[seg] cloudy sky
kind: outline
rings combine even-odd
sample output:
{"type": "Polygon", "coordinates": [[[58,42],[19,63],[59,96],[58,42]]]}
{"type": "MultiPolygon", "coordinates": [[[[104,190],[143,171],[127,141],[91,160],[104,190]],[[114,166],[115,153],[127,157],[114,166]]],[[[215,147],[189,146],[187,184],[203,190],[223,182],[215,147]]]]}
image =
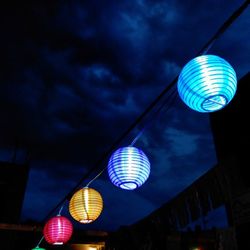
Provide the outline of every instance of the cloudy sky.
{"type": "MultiPolygon", "coordinates": [[[[41,222],[46,216],[72,189],[89,170],[96,168],[90,177],[82,182],[82,188],[107,165],[108,157],[96,167],[98,161],[122,134],[178,74],[186,63],[193,58],[226,20],[244,1],[228,0],[189,1],[171,0],[93,1],[37,1],[3,6],[1,16],[1,57],[2,63],[0,93],[0,156],[2,161],[12,161],[15,145],[19,145],[15,161],[23,162],[28,154],[30,170],[22,213],[22,221],[35,220],[41,222]]],[[[156,209],[173,197],[217,163],[208,114],[198,113],[185,106],[178,97],[175,86],[165,98],[166,104],[160,115],[155,117],[154,110],[145,117],[141,123],[126,136],[119,146],[128,146],[143,128],[147,127],[139,138],[135,145],[143,150],[151,162],[151,174],[146,183],[136,191],[125,191],[116,187],[110,182],[106,171],[90,185],[102,194],[104,202],[104,209],[97,221],[89,225],[82,225],[82,229],[116,230],[122,225],[128,225],[137,221],[156,209]]],[[[209,52],[224,58],[233,66],[239,79],[249,71],[250,61],[250,13],[248,8],[216,42],[209,52]]],[[[62,212],[67,214],[67,204],[62,212]]]]}

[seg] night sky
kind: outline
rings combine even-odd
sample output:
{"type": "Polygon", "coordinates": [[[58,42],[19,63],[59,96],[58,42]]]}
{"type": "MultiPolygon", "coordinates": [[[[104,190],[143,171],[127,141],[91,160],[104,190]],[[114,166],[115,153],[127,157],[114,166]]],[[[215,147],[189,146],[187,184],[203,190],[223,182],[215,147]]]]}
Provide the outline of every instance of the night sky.
{"type": "MultiPolygon", "coordinates": [[[[174,78],[178,75],[185,64],[194,57],[225,21],[243,2],[238,0],[179,1],[143,0],[93,1],[35,1],[1,6],[1,44],[0,125],[0,160],[22,163],[28,157],[30,164],[30,170],[22,213],[22,221],[34,220],[40,222],[95,164],[121,135],[174,78]],[[19,147],[14,159],[15,146],[19,147]]],[[[104,201],[104,210],[95,223],[79,226],[84,229],[116,230],[122,225],[129,225],[145,217],[177,194],[217,163],[216,154],[208,114],[198,113],[185,106],[177,95],[173,102],[168,102],[160,115],[156,119],[151,112],[122,142],[119,146],[128,146],[146,125],[150,124],[134,145],[143,150],[151,162],[151,175],[143,186],[133,191],[121,190],[111,183],[106,171],[90,185],[100,192],[104,201]]],[[[250,15],[249,7],[216,42],[209,52],[224,58],[233,66],[239,79],[250,70],[250,15]]],[[[107,165],[107,158],[91,176],[82,183],[82,188],[107,165]]],[[[67,215],[67,202],[62,214],[67,215]]],[[[177,92],[174,86],[172,94],[177,92]]]]}

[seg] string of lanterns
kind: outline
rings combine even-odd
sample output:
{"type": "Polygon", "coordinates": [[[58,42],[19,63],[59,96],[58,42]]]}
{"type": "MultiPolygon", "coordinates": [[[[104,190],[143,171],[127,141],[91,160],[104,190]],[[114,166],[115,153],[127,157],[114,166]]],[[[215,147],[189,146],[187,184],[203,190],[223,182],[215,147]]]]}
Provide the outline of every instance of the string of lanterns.
{"type": "MultiPolygon", "coordinates": [[[[187,106],[193,110],[204,113],[214,112],[223,108],[232,100],[236,92],[237,86],[237,81],[236,74],[232,66],[224,59],[215,55],[203,55],[195,58],[188,62],[183,68],[178,78],[177,87],[179,95],[182,100],[187,106]]],[[[109,159],[107,169],[110,180],[116,187],[127,190],[133,190],[143,185],[149,177],[150,173],[150,162],[144,151],[131,145],[126,147],[121,147],[114,152],[109,159]]],[[[69,211],[72,218],[76,221],[83,224],[88,224],[93,222],[98,219],[103,209],[103,199],[101,195],[97,190],[88,187],[89,184],[74,193],[69,202],[69,211]]],[[[44,248],[40,248],[39,245],[44,238],[49,244],[56,245],[63,245],[69,241],[73,233],[73,226],[69,219],[60,215],[62,207],[57,216],[53,217],[46,222],[43,231],[43,236],[40,242],[34,250],[45,250],[44,248]]],[[[95,177],[90,183],[98,177],[103,171],[95,177]]]]}
{"type": "MultiPolygon", "coordinates": [[[[206,55],[213,43],[247,7],[248,3],[246,2],[237,10],[233,14],[222,26],[199,53],[200,55],[189,61],[183,68],[177,79],[177,88],[179,96],[184,103],[191,109],[198,112],[205,113],[214,112],[224,108],[233,98],[237,89],[237,79],[236,74],[232,66],[224,59],[216,55],[206,55]]],[[[135,142],[143,132],[143,129],[129,146],[120,148],[114,151],[108,162],[107,169],[110,180],[116,187],[127,190],[133,190],[143,185],[149,177],[150,173],[150,162],[148,158],[141,149],[134,147],[135,142]]],[[[96,190],[88,187],[92,182],[101,175],[106,168],[105,168],[97,175],[84,187],[75,192],[72,196],[69,203],[69,212],[72,218],[76,221],[83,224],[88,224],[93,222],[98,219],[103,209],[103,199],[100,193],[96,190]]],[[[46,223],[43,229],[43,235],[36,247],[32,250],[44,250],[46,249],[39,247],[44,238],[49,244],[56,245],[63,245],[69,241],[73,233],[73,227],[71,222],[68,218],[61,216],[62,206],[59,211],[58,215],[49,219],[46,223]]],[[[175,80],[162,94],[163,95],[175,84],[175,80]]]]}

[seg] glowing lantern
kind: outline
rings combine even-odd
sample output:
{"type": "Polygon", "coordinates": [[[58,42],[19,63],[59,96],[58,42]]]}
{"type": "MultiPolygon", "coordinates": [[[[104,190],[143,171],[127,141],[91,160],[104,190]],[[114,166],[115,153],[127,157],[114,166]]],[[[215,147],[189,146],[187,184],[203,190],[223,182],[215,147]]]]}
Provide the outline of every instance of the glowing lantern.
{"type": "Polygon", "coordinates": [[[46,249],[38,247],[36,247],[31,250],[46,250],[46,249]]]}
{"type": "Polygon", "coordinates": [[[94,221],[98,218],[102,211],[103,207],[103,201],[102,197],[99,192],[94,189],[88,187],[84,187],[76,192],[72,197],[69,204],[69,211],[72,217],[77,221],[81,223],[86,224],[90,223],[94,221]]]}
{"type": "Polygon", "coordinates": [[[203,112],[211,112],[219,110],[226,106],[230,102],[234,96],[237,88],[237,80],[235,71],[232,67],[227,61],[223,59],[218,56],[212,55],[203,55],[195,58],[188,62],[184,67],[181,72],[179,76],[177,85],[179,94],[184,103],[192,109],[196,111],[203,112]]]}
{"type": "Polygon", "coordinates": [[[150,163],[147,157],[142,150],[132,146],[127,146],[129,147],[124,147],[120,148],[113,153],[109,161],[108,166],[108,172],[111,182],[118,187],[128,190],[132,190],[137,188],[141,186],[148,178],[150,173],[150,163]]]}
{"type": "Polygon", "coordinates": [[[50,244],[57,245],[61,245],[65,243],[71,238],[73,231],[73,227],[71,222],[70,221],[70,220],[63,216],[59,215],[55,216],[57,217],[53,217],[50,219],[48,221],[45,225],[43,231],[44,237],[46,241],[50,244]]]}

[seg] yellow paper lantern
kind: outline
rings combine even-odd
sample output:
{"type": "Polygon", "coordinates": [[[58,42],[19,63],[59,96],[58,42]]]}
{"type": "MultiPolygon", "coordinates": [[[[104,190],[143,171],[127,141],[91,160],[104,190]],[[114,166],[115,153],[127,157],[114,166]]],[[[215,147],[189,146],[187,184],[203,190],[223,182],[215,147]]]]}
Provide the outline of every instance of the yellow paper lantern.
{"type": "Polygon", "coordinates": [[[72,217],[77,221],[81,223],[86,224],[90,223],[94,221],[98,218],[102,211],[103,207],[103,201],[102,197],[99,192],[92,188],[86,187],[84,187],[76,192],[72,197],[69,204],[69,211],[72,217]]]}

